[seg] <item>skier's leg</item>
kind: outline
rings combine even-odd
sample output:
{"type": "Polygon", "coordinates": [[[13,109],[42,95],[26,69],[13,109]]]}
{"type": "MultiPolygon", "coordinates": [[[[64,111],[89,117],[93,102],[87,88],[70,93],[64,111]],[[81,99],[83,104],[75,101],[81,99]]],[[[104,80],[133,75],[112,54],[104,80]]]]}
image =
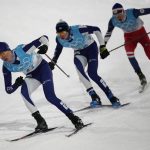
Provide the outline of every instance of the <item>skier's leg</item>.
{"type": "Polygon", "coordinates": [[[60,99],[56,97],[54,90],[53,80],[52,78],[52,74],[45,70],[43,74],[42,75],[42,79],[43,81],[42,86],[43,84],[43,89],[45,96],[48,101],[54,105],[61,111],[65,114],[67,115],[68,114],[72,112],[60,99]]]}
{"type": "Polygon", "coordinates": [[[31,113],[34,118],[35,119],[37,123],[37,127],[35,128],[36,132],[38,130],[46,130],[48,128],[46,123],[44,119],[40,114],[36,107],[32,101],[31,98],[30,99],[32,93],[39,87],[40,83],[40,82],[32,78],[25,78],[25,81],[23,85],[22,84],[21,93],[26,106],[31,113]]]}
{"type": "Polygon", "coordinates": [[[74,63],[76,67],[77,72],[80,80],[82,82],[86,89],[90,89],[92,86],[90,81],[84,70],[84,68],[85,68],[87,64],[87,60],[85,56],[80,55],[76,55],[74,58],[74,63]]]}
{"type": "Polygon", "coordinates": [[[109,88],[106,83],[97,73],[98,61],[93,61],[95,60],[91,61],[88,63],[88,74],[91,79],[101,88],[108,98],[110,101],[113,96],[113,93],[112,92],[109,88]]]}
{"type": "Polygon", "coordinates": [[[141,70],[135,57],[134,56],[130,58],[129,59],[129,60],[131,64],[138,76],[140,81],[141,85],[143,85],[147,83],[145,75],[143,74],[141,70]]]}
{"type": "MultiPolygon", "coordinates": [[[[143,74],[139,65],[134,55],[134,52],[137,45],[137,41],[133,42],[130,43],[125,45],[126,54],[127,54],[129,61],[134,70],[138,76],[140,80],[141,84],[142,85],[144,85],[142,84],[146,82],[146,79],[144,74],[143,74]]],[[[125,39],[126,43],[127,43],[132,40],[134,39],[126,37],[126,33],[125,35],[125,39]]]]}
{"type": "Polygon", "coordinates": [[[145,53],[149,60],[150,58],[150,39],[148,35],[145,34],[147,34],[144,27],[140,30],[140,35],[146,35],[142,37],[139,41],[144,48],[145,53]]]}
{"type": "Polygon", "coordinates": [[[31,97],[31,94],[38,88],[40,84],[39,81],[36,80],[32,78],[25,78],[25,81],[21,88],[21,93],[26,106],[31,113],[36,113],[34,112],[38,111],[36,107],[30,97],[31,97]]]}
{"type": "Polygon", "coordinates": [[[48,65],[49,64],[46,64],[42,66],[41,71],[42,72],[41,75],[41,82],[43,86],[43,89],[45,96],[48,101],[54,105],[69,118],[76,128],[81,128],[83,125],[82,120],[78,117],[74,115],[72,110],[66,106],[67,105],[63,103],[63,101],[56,97],[54,89],[53,80],[52,73],[48,65]]]}
{"type": "Polygon", "coordinates": [[[116,104],[118,101],[118,105],[120,104],[118,98],[115,97],[112,92],[107,85],[103,79],[97,74],[98,64],[98,49],[96,43],[92,44],[88,49],[88,71],[87,69],[89,77],[101,88],[108,98],[112,104],[116,104]],[[116,102],[115,100],[116,98],[116,102]]]}
{"type": "Polygon", "coordinates": [[[93,88],[89,79],[84,70],[84,69],[87,64],[87,58],[84,56],[80,55],[76,55],[74,59],[74,63],[76,67],[77,72],[80,80],[83,84],[85,87],[87,92],[88,92],[92,99],[91,106],[92,104],[97,105],[101,105],[100,97],[97,95],[93,88]]]}

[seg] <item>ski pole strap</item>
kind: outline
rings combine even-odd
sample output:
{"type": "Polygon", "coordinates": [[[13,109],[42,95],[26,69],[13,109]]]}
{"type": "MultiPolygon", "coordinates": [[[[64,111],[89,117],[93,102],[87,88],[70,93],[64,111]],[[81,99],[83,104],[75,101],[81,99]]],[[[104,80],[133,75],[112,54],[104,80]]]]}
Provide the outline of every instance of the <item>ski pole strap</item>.
{"type": "Polygon", "coordinates": [[[48,59],[52,61],[52,63],[54,63],[57,67],[58,68],[69,78],[71,76],[69,75],[58,65],[57,66],[57,62],[56,64],[46,53],[45,56],[47,56],[48,59]]]}
{"type": "Polygon", "coordinates": [[[150,34],[150,32],[147,33],[135,39],[121,45],[109,51],[110,52],[114,51],[115,50],[119,49],[119,48],[129,44],[136,41],[137,40],[138,40],[149,34],[150,34]]]}

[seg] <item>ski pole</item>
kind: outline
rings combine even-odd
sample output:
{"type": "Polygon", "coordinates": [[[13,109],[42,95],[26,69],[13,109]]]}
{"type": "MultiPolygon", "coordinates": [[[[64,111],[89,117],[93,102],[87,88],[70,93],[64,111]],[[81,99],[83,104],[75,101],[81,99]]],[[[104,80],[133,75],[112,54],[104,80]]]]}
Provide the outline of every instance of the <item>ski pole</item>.
{"type": "Polygon", "coordinates": [[[46,54],[45,54],[49,60],[50,60],[63,72],[69,79],[70,75],[67,74],[61,67],[56,64],[58,63],[56,63],[46,54]]]}
{"type": "Polygon", "coordinates": [[[132,40],[117,47],[109,51],[110,52],[111,52],[120,48],[121,47],[122,47],[131,43],[142,38],[147,35],[150,34],[150,32],[147,33],[143,35],[138,38],[137,38],[134,40],[132,40]]]}

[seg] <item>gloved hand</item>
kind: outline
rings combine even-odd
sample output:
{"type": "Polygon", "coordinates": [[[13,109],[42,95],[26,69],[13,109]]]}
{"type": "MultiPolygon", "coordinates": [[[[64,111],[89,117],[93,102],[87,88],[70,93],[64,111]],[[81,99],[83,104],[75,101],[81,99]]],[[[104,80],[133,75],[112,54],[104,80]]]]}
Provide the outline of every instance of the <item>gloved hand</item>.
{"type": "Polygon", "coordinates": [[[15,81],[15,85],[20,86],[24,83],[24,80],[22,76],[18,77],[15,81]]]}
{"type": "Polygon", "coordinates": [[[106,58],[109,54],[109,53],[105,45],[101,45],[100,48],[100,55],[102,59],[106,58]]]}
{"type": "Polygon", "coordinates": [[[47,52],[48,48],[48,46],[47,45],[43,45],[38,48],[40,50],[36,53],[41,54],[45,54],[47,52]]]}
{"type": "Polygon", "coordinates": [[[50,63],[49,61],[49,65],[50,67],[52,71],[55,67],[56,62],[52,60],[50,63]]]}

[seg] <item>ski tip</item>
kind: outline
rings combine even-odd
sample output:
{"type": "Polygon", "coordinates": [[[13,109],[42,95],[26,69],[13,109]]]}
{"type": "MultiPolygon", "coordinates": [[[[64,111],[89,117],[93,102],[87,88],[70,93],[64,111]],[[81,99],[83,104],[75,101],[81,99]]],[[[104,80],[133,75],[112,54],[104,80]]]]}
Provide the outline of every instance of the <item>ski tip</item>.
{"type": "Polygon", "coordinates": [[[128,102],[123,104],[120,106],[125,106],[130,104],[132,103],[128,102]]]}
{"type": "Polygon", "coordinates": [[[116,107],[112,107],[112,108],[117,109],[121,108],[130,104],[130,102],[126,103],[124,103],[119,106],[115,108],[116,107]]]}
{"type": "Polygon", "coordinates": [[[89,125],[90,125],[94,124],[92,122],[90,123],[84,124],[83,128],[84,127],[85,127],[89,125]]]}
{"type": "Polygon", "coordinates": [[[30,137],[43,133],[45,133],[51,131],[52,131],[58,128],[59,127],[53,127],[49,128],[43,131],[39,130],[40,131],[34,131],[28,134],[27,134],[24,136],[14,139],[8,139],[4,141],[11,142],[20,141],[20,140],[29,138],[30,137]]]}
{"type": "Polygon", "coordinates": [[[146,83],[146,84],[140,86],[139,89],[139,93],[143,93],[148,87],[150,83],[146,83]]]}
{"type": "Polygon", "coordinates": [[[11,140],[7,139],[4,141],[9,142],[13,142],[21,140],[19,139],[13,139],[11,140]]]}
{"type": "Polygon", "coordinates": [[[74,129],[70,134],[64,136],[69,137],[70,137],[74,135],[84,128],[88,126],[94,124],[92,123],[86,123],[88,124],[84,124],[82,128],[78,129],[74,129]]]}

